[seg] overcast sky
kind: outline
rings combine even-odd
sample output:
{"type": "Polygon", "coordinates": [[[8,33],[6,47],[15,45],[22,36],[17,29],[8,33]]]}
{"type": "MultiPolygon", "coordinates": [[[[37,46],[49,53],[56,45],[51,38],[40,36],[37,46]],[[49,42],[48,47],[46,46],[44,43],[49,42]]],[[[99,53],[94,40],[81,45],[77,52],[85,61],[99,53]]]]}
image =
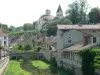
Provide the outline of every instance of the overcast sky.
{"type": "MultiPolygon", "coordinates": [[[[68,5],[74,1],[75,0],[0,0],[0,23],[3,23],[9,25],[9,26],[12,25],[18,27],[16,26],[21,26],[25,23],[32,23],[34,21],[38,20],[38,19],[41,15],[45,14],[45,10],[48,9],[52,10],[51,11],[51,15],[54,15],[55,17],[57,9],[59,4],[60,4],[64,12],[65,12],[68,7],[68,5]]],[[[88,0],[88,4],[93,7],[100,7],[100,0],[88,0]]]]}

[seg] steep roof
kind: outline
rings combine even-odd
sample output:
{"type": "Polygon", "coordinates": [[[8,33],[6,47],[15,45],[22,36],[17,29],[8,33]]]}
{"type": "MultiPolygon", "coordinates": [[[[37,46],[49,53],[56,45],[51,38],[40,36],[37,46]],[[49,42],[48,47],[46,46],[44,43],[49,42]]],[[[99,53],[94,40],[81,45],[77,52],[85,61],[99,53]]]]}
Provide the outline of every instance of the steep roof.
{"type": "Polygon", "coordinates": [[[63,12],[60,4],[59,3],[59,8],[58,6],[57,12],[63,12]]]}
{"type": "Polygon", "coordinates": [[[7,35],[8,33],[6,30],[0,29],[0,35],[7,35]]]}
{"type": "Polygon", "coordinates": [[[57,25],[58,29],[64,30],[71,29],[100,29],[100,24],[96,24],[98,25],[57,25]]]}

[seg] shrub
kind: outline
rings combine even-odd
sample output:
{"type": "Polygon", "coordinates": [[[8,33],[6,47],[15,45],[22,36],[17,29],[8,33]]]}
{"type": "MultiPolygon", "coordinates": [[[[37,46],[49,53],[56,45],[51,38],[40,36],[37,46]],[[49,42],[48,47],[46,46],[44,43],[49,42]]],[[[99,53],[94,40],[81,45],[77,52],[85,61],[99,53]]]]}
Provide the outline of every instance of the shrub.
{"type": "Polygon", "coordinates": [[[18,49],[19,50],[23,50],[23,48],[22,44],[18,44],[17,50],[18,49]]]}
{"type": "Polygon", "coordinates": [[[27,52],[27,50],[31,50],[32,49],[31,45],[27,44],[24,46],[25,51],[26,50],[27,52]]]}

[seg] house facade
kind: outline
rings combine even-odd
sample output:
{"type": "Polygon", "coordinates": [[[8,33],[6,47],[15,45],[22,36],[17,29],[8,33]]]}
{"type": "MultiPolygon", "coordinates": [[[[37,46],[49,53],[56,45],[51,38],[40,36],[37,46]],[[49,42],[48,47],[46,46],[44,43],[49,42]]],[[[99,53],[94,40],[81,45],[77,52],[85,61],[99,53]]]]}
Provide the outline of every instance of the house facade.
{"type": "Polygon", "coordinates": [[[0,45],[4,47],[5,45],[7,48],[8,44],[8,34],[5,30],[1,30],[0,28],[0,45]]]}
{"type": "Polygon", "coordinates": [[[0,75],[2,75],[8,63],[9,59],[9,48],[8,45],[9,47],[8,42],[8,35],[7,31],[0,29],[0,75]]]}
{"type": "Polygon", "coordinates": [[[57,62],[58,66],[62,66],[66,68],[71,70],[75,75],[82,75],[82,73],[81,69],[82,65],[81,66],[82,61],[80,60],[82,60],[78,53],[78,51],[83,50],[87,48],[93,47],[97,45],[99,42],[100,44],[100,25],[57,25],[58,28],[57,33],[57,53],[55,57],[56,57],[57,62]]]}

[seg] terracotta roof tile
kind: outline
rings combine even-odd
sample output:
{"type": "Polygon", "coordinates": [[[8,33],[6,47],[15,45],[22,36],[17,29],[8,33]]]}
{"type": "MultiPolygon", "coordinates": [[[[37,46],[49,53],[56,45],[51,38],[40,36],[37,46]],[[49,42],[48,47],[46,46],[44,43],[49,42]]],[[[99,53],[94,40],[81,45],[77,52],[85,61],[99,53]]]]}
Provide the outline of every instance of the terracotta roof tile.
{"type": "Polygon", "coordinates": [[[7,35],[8,33],[6,30],[0,29],[0,35],[7,35]]]}

